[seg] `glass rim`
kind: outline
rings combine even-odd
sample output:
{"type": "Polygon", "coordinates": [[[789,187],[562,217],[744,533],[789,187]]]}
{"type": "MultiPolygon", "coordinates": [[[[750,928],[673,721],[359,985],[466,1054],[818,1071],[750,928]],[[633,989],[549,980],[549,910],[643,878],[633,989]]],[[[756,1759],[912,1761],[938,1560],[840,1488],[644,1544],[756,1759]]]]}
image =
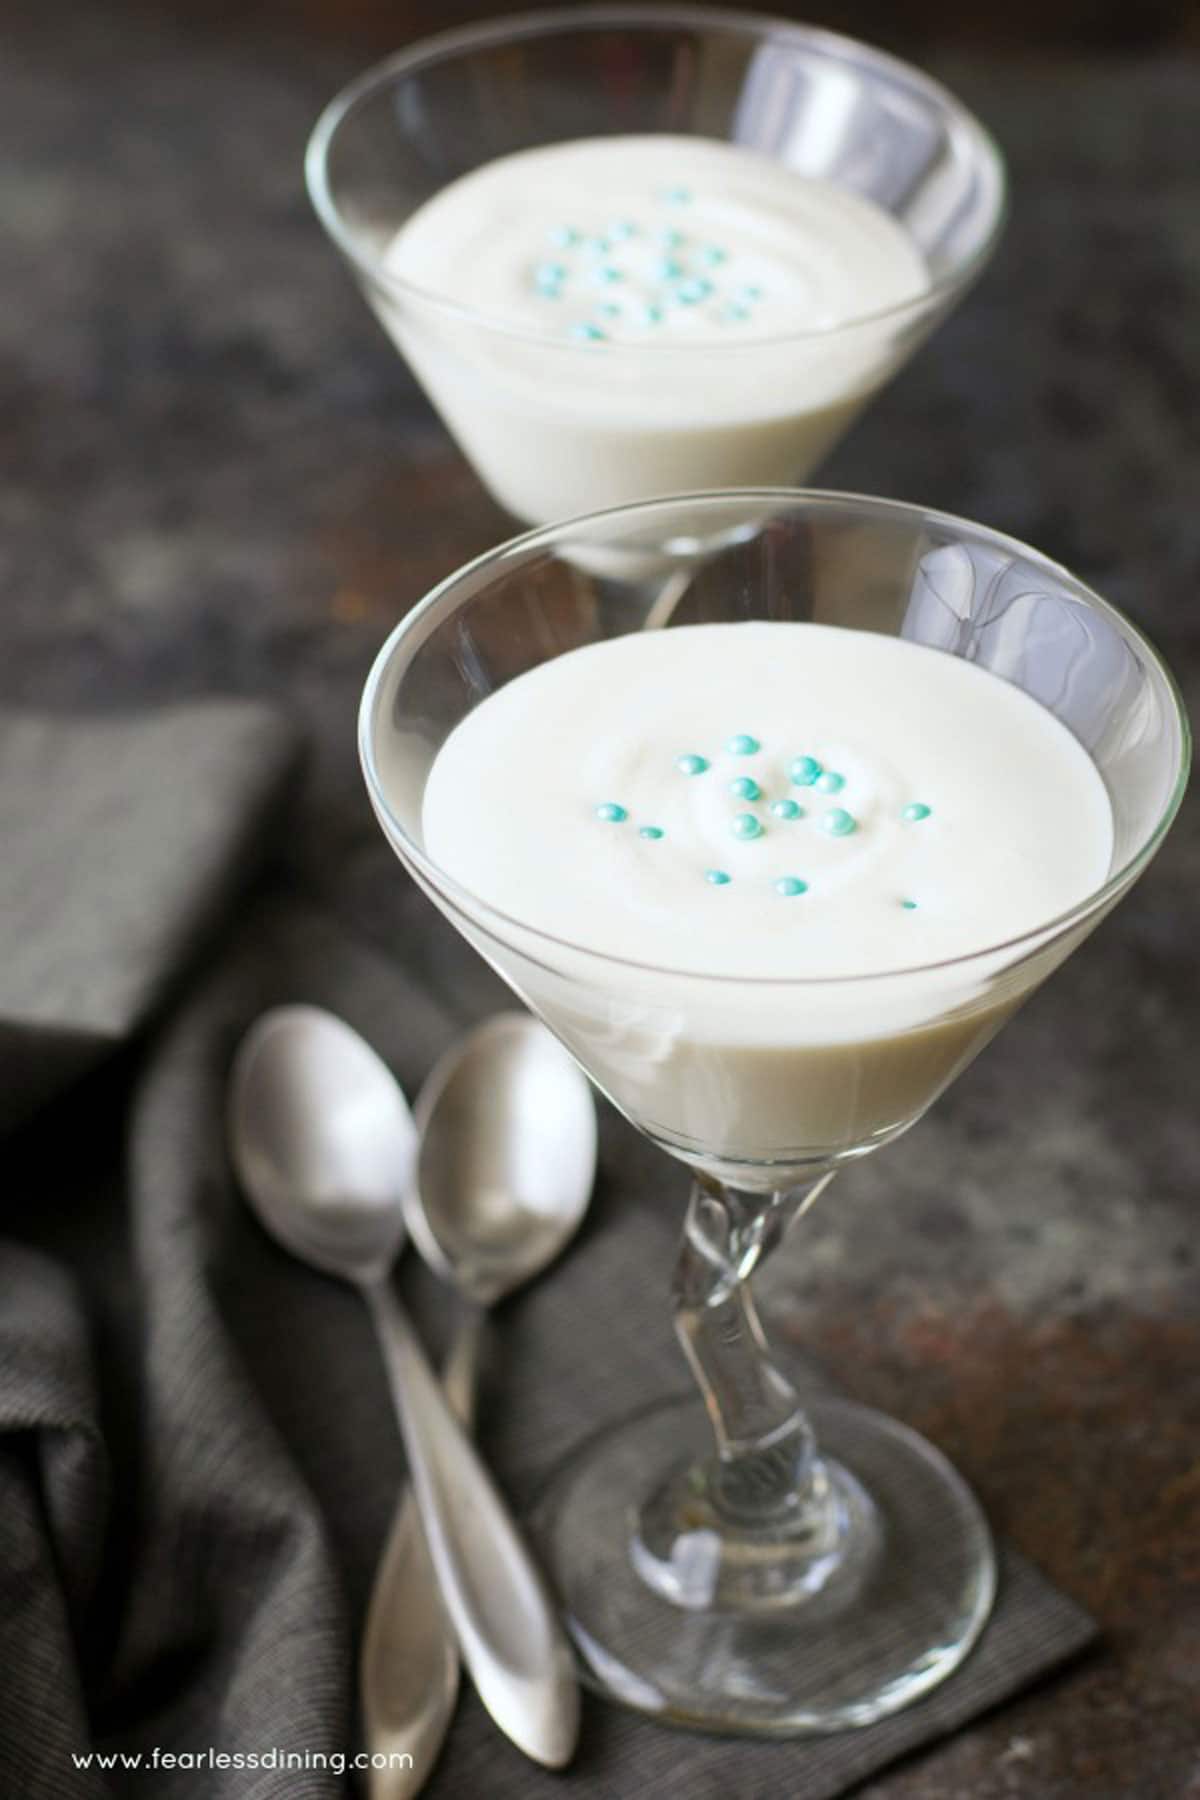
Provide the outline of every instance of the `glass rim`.
{"type": "Polygon", "coordinates": [[[363,689],[358,716],[358,751],[371,803],[430,887],[468,917],[480,912],[482,924],[505,942],[505,926],[540,945],[636,973],[700,983],[763,989],[826,990],[961,969],[1006,955],[1009,967],[1102,909],[1136,879],[1157,852],[1179,809],[1189,779],[1192,735],[1180,688],[1163,658],[1142,630],[1066,568],[1012,535],[915,503],[836,490],[766,487],[702,490],[621,505],[531,529],[480,554],[443,579],[392,628],[376,656],[363,689]],[[442,869],[408,833],[388,801],[374,754],[376,700],[386,675],[406,637],[470,578],[554,543],[579,528],[619,517],[642,517],[660,509],[728,504],[732,501],[802,508],[830,504],[853,507],[867,513],[917,519],[1013,552],[1049,573],[1078,599],[1114,623],[1127,642],[1130,638],[1161,679],[1170,699],[1179,736],[1179,764],[1171,791],[1148,839],[1109,876],[1102,886],[1068,909],[1019,934],[951,957],[864,973],[811,976],[748,976],[688,969],[613,954],[542,929],[494,906],[442,869]]]}
{"type": "Polygon", "coordinates": [[[761,13],[683,4],[632,5],[616,3],[516,13],[430,35],[372,65],[346,84],[322,110],[309,136],[303,163],[309,198],[326,233],[361,278],[387,293],[519,342],[572,355],[594,352],[596,346],[564,341],[550,329],[529,328],[401,277],[360,245],[333,196],[328,177],[329,154],[339,129],[357,106],[395,79],[470,51],[530,37],[551,37],[618,25],[632,29],[689,25],[742,35],[789,39],[828,54],[868,64],[939,106],[973,142],[995,179],[995,209],[982,241],[971,254],[910,299],[828,325],[726,343],[711,339],[689,344],[610,342],[605,353],[622,358],[741,354],[789,344],[828,342],[863,327],[913,319],[950,301],[979,275],[998,243],[1009,210],[1006,162],[992,134],[952,91],[910,63],[848,35],[761,13]]]}

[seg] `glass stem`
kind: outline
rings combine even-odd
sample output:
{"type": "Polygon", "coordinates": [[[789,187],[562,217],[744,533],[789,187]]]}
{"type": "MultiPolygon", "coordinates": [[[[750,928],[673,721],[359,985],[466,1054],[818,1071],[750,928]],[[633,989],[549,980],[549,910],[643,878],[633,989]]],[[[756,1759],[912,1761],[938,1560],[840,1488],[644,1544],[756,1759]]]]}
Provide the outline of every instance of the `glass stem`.
{"type": "Polygon", "coordinates": [[[813,1435],[794,1388],[773,1365],[749,1287],[749,1278],[798,1215],[809,1207],[833,1176],[825,1170],[813,1182],[771,1195],[739,1193],[701,1175],[693,1187],[673,1288],[675,1330],[701,1391],[716,1436],[718,1457],[711,1499],[730,1522],[743,1527],[767,1527],[794,1519],[814,1498],[822,1477],[813,1435]]]}

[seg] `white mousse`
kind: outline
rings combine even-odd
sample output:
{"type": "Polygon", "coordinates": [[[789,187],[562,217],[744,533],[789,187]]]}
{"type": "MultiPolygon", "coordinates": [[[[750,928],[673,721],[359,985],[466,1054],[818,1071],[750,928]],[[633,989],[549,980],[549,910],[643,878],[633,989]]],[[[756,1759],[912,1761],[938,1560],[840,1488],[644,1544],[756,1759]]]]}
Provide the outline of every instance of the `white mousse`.
{"type": "Polygon", "coordinates": [[[463,904],[467,932],[544,1014],[619,1103],[669,1145],[746,1182],[748,1163],[794,1166],[864,1148],[909,1124],[1071,944],[1049,933],[1033,957],[1002,946],[1047,924],[1103,886],[1113,859],[1113,816],[1101,776],[1071,732],[1022,690],[959,658],[902,639],[814,624],[750,623],[680,627],[591,644],[542,664],[489,695],[444,741],[425,782],[421,821],[427,855],[472,897],[463,904]]]}
{"type": "Polygon", "coordinates": [[[631,499],[710,485],[761,484],[795,479],[814,465],[908,348],[897,319],[930,288],[929,270],[909,235],[883,208],[850,189],[811,179],[760,153],[716,140],[665,135],[579,140],[518,152],[463,175],[419,208],[384,250],[384,269],[434,301],[403,300],[384,284],[370,296],[466,451],[502,502],[523,518],[541,520],[631,499]]]}
{"type": "Polygon", "coordinates": [[[459,178],[422,207],[396,236],[386,258],[389,268],[434,294],[454,296],[495,320],[588,341],[720,343],[827,329],[918,297],[929,286],[924,260],[902,228],[877,204],[844,187],[800,176],[785,165],[739,146],[704,139],[620,136],[559,144],[509,155],[459,178]]]}
{"type": "Polygon", "coordinates": [[[1023,691],[960,659],[900,639],[808,623],[687,626],[599,642],[544,663],[487,698],[448,737],[431,771],[424,798],[425,847],[440,867],[491,905],[526,924],[604,954],[701,974],[769,978],[859,976],[936,962],[998,944],[1049,921],[1104,883],[1113,850],[1111,808],[1096,766],[1068,730],[1023,691]]]}

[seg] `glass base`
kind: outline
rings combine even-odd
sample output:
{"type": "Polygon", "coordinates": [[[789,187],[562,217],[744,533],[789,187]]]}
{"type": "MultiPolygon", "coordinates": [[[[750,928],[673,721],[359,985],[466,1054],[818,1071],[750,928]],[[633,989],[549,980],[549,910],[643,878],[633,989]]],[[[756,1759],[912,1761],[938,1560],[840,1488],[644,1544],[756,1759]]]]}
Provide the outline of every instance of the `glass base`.
{"type": "Polygon", "coordinates": [[[770,1604],[728,1605],[720,1540],[701,1507],[690,1532],[663,1533],[662,1520],[689,1491],[689,1466],[701,1471],[712,1462],[712,1434],[705,1410],[693,1400],[660,1403],[594,1436],[559,1470],[538,1504],[531,1524],[588,1684],[606,1695],[669,1722],[716,1732],[787,1736],[829,1732],[871,1723],[928,1693],[961,1663],[988,1618],[995,1592],[995,1563],[987,1524],[970,1490],[941,1454],[906,1426],[854,1403],[825,1399],[806,1407],[819,1447],[832,1532],[813,1544],[807,1574],[792,1544],[784,1583],[770,1604]]]}

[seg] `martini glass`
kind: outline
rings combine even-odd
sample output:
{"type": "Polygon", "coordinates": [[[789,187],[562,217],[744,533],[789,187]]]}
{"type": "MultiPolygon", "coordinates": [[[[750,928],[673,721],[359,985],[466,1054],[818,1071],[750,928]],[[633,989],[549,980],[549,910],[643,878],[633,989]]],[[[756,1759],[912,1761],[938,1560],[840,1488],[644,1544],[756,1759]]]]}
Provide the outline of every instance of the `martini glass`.
{"type": "Polygon", "coordinates": [[[307,179],[318,216],[470,463],[499,504],[524,523],[541,523],[662,493],[805,480],[871,398],[960,299],[994,247],[1003,211],[1003,174],[997,150],[975,119],[939,84],[883,53],[828,32],[737,12],[649,5],[573,8],[498,20],[419,43],[362,75],[326,107],[307,147],[307,179]],[[864,292],[860,316],[836,327],[735,342],[581,344],[567,340],[558,326],[524,330],[458,296],[427,292],[388,269],[386,249],[413,212],[449,182],[499,157],[564,140],[636,133],[689,134],[741,144],[796,170],[868,197],[891,215],[921,250],[932,279],[927,293],[881,311],[864,292]]]}
{"type": "Polygon", "coordinates": [[[988,1530],[973,1495],[937,1450],[897,1422],[843,1400],[819,1399],[807,1408],[770,1355],[749,1289],[750,1276],[841,1167],[906,1131],[1021,1003],[1124,895],[1160,844],[1183,793],[1189,734],[1175,687],[1153,649],[1130,623],[1061,567],[1001,534],[912,506],[844,495],[762,490],[687,496],[629,507],[533,532],[480,558],[439,586],[390,635],[366,684],[359,743],[370,797],[388,840],[419,886],[569,1047],[598,1086],[634,1124],[696,1174],[673,1283],[674,1326],[702,1400],[659,1406],[599,1433],[558,1474],[537,1513],[536,1528],[587,1677],[607,1692],[652,1714],[712,1729],[783,1735],[867,1724],[922,1695],[957,1667],[985,1624],[996,1575],[988,1530]],[[1116,840],[1109,877],[1091,897],[1038,929],[946,962],[856,978],[738,980],[627,962],[573,941],[570,916],[554,936],[500,913],[442,872],[422,847],[421,806],[428,769],[454,726],[495,688],[552,657],[647,625],[646,591],[582,572],[578,546],[677,546],[693,573],[673,623],[799,618],[907,638],[981,665],[1051,710],[1091,755],[1112,800],[1116,840]],[[723,546],[696,563],[690,547],[698,540],[723,546]]]}

